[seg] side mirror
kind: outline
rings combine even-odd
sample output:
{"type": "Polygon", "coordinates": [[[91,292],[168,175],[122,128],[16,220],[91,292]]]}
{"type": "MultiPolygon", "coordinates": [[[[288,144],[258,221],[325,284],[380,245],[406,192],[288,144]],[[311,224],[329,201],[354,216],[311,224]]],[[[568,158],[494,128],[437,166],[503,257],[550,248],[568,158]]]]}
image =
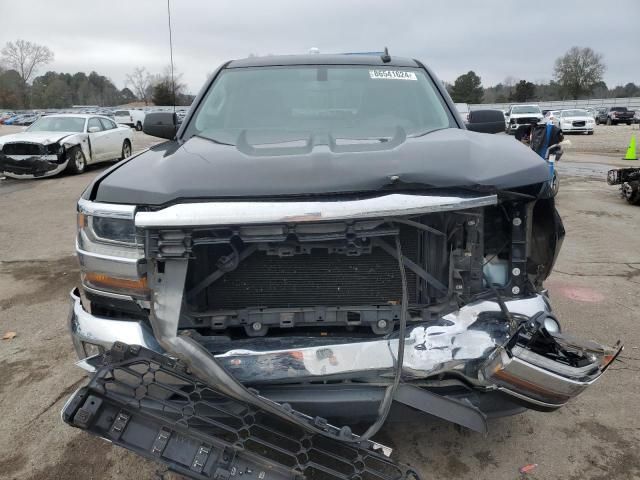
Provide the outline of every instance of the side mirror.
{"type": "Polygon", "coordinates": [[[476,110],[469,113],[469,120],[467,125],[467,129],[472,131],[484,133],[497,133],[505,131],[505,116],[501,110],[476,110]]]}
{"type": "Polygon", "coordinates": [[[148,135],[166,139],[174,139],[178,128],[178,122],[177,115],[172,112],[157,112],[146,114],[143,125],[143,132],[148,135]]]}
{"type": "Polygon", "coordinates": [[[88,130],[89,133],[95,133],[101,131],[101,129],[100,128],[96,126],[91,126],[93,127],[89,127],[88,130]]]}

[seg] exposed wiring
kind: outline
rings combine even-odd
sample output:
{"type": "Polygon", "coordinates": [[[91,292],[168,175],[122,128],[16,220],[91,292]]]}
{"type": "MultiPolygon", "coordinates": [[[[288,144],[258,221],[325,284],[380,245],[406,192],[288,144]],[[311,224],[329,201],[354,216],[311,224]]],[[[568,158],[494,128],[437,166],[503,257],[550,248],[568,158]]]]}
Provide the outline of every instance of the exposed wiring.
{"type": "Polygon", "coordinates": [[[498,304],[503,314],[508,320],[510,324],[512,329],[516,329],[518,325],[508,309],[502,297],[494,285],[490,282],[488,277],[483,273],[483,277],[488,287],[491,289],[495,296],[498,304]]]}
{"type": "Polygon", "coordinates": [[[395,373],[393,383],[387,387],[384,397],[379,406],[378,411],[378,417],[374,423],[357,439],[360,441],[370,440],[381,428],[389,415],[395,393],[401,380],[404,355],[406,330],[408,307],[408,291],[405,267],[403,261],[402,249],[399,236],[395,235],[395,243],[402,286],[402,292],[401,309],[398,336],[398,344],[395,369],[395,373]]]}
{"type": "Polygon", "coordinates": [[[509,238],[498,251],[494,254],[487,260],[483,263],[483,267],[489,263],[501,253],[502,253],[507,246],[511,241],[509,238]]]}

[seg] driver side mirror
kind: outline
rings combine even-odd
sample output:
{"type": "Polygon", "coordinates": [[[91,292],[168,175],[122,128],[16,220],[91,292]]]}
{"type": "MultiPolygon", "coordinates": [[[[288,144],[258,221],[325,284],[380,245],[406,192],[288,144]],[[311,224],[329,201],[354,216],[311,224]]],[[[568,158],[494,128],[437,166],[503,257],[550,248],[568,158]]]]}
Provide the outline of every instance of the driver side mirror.
{"type": "Polygon", "coordinates": [[[178,119],[176,114],[171,112],[155,112],[146,114],[143,126],[143,132],[148,135],[171,140],[174,139],[178,129],[179,124],[178,119]]]}
{"type": "Polygon", "coordinates": [[[483,133],[497,133],[505,131],[505,114],[499,110],[476,110],[470,112],[467,127],[468,130],[483,133]]]}
{"type": "Polygon", "coordinates": [[[88,133],[95,133],[100,131],[100,128],[96,126],[93,126],[88,128],[88,133]]]}

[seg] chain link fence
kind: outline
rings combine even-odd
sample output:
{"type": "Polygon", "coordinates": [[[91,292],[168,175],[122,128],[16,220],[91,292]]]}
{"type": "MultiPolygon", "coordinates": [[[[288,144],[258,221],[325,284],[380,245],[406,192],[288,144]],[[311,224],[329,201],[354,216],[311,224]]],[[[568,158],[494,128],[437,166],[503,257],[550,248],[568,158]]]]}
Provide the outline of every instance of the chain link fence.
{"type": "Polygon", "coordinates": [[[597,99],[575,100],[547,101],[537,102],[514,102],[504,103],[482,104],[473,104],[469,106],[471,110],[486,109],[494,109],[507,110],[512,104],[536,104],[545,110],[559,110],[577,108],[620,106],[626,107],[630,110],[640,110],[640,97],[629,97],[627,98],[609,98],[597,99]]]}

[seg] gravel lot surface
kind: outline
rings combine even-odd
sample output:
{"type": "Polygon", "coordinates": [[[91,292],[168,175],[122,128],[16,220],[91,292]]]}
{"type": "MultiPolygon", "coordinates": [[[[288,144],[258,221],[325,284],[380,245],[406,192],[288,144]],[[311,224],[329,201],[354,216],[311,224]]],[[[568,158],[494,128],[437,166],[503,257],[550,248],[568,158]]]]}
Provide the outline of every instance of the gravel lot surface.
{"type": "Polygon", "coordinates": [[[639,125],[614,125],[610,126],[604,125],[596,125],[593,135],[577,134],[569,134],[565,136],[573,143],[572,150],[582,153],[618,155],[623,156],[627,149],[632,134],[635,134],[637,138],[640,136],[639,125]]]}
{"type": "MultiPolygon", "coordinates": [[[[568,233],[555,270],[547,285],[565,331],[611,344],[621,337],[627,346],[623,356],[600,381],[566,407],[553,413],[528,412],[519,416],[492,421],[488,437],[462,430],[433,418],[408,418],[395,415],[396,422],[387,424],[376,440],[393,447],[397,459],[414,465],[429,478],[464,479],[521,479],[518,468],[529,463],[539,464],[527,477],[533,479],[640,479],[640,330],[638,326],[640,303],[640,209],[621,200],[615,188],[606,185],[603,173],[614,164],[632,165],[619,159],[629,140],[630,126],[600,127],[593,136],[571,136],[574,146],[560,164],[561,186],[557,202],[568,233]],[[614,156],[595,155],[604,152],[614,156]]],[[[67,330],[68,292],[78,283],[78,270],[74,254],[75,202],[85,187],[104,167],[93,167],[81,175],[29,181],[0,180],[0,334],[14,330],[18,336],[0,343],[0,479],[179,479],[157,465],[61,423],[59,413],[66,399],[86,378],[74,364],[75,358],[67,330]]],[[[157,141],[136,131],[133,150],[139,150],[157,141]]],[[[20,129],[0,126],[0,136],[20,129]]]]}

